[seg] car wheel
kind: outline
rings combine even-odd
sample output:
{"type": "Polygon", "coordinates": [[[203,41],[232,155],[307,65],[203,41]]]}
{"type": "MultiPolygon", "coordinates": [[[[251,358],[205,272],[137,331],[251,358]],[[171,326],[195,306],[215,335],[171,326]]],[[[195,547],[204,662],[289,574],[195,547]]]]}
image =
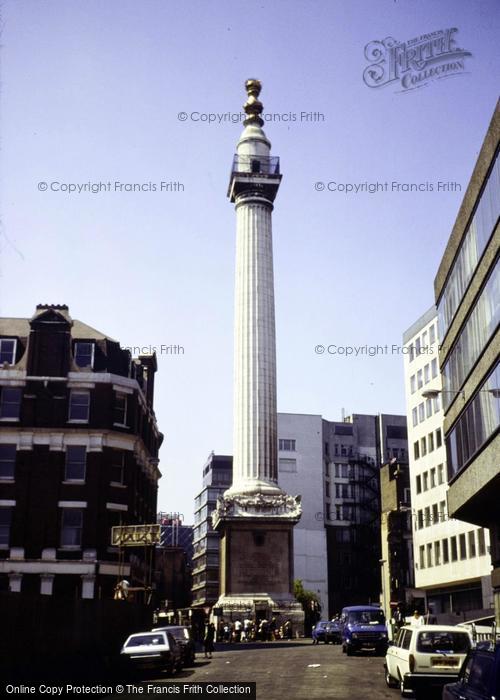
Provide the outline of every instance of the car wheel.
{"type": "Polygon", "coordinates": [[[346,650],[347,656],[352,656],[353,654],[353,649],[349,646],[348,645],[346,650]]]}
{"type": "Polygon", "coordinates": [[[398,685],[398,681],[392,677],[388,671],[388,669],[385,673],[385,679],[386,685],[390,688],[396,688],[398,685]]]}

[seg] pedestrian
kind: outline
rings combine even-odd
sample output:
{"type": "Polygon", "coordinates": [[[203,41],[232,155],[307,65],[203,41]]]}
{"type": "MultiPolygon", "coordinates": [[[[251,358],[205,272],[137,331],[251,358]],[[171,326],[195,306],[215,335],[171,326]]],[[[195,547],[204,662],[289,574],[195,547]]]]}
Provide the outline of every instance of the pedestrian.
{"type": "Polygon", "coordinates": [[[287,619],[287,620],[284,626],[285,638],[291,641],[293,632],[292,626],[292,623],[290,619],[287,619]]]}
{"type": "Polygon", "coordinates": [[[415,610],[413,615],[410,621],[411,626],[415,627],[419,627],[426,623],[425,622],[425,621],[418,610],[415,610]]]}
{"type": "Polygon", "coordinates": [[[241,620],[237,619],[234,623],[234,639],[237,644],[241,641],[242,631],[242,625],[241,620]]]}
{"type": "Polygon", "coordinates": [[[216,631],[214,623],[210,623],[206,625],[204,637],[204,658],[212,658],[212,654],[214,650],[214,640],[216,631]]]}
{"type": "Polygon", "coordinates": [[[269,624],[269,632],[270,640],[272,641],[276,641],[276,636],[277,624],[276,617],[273,616],[269,624]]]}

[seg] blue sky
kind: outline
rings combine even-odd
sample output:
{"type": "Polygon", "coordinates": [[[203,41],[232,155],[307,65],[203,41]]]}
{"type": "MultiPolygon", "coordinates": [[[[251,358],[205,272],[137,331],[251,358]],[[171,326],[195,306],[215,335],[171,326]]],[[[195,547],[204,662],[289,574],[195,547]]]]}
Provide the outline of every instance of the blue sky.
{"type": "Polygon", "coordinates": [[[498,97],[500,10],[496,0],[333,0],[253,2],[121,0],[96,1],[10,0],[3,5],[2,142],[2,225],[0,241],[0,313],[4,316],[31,316],[37,303],[68,303],[72,315],[130,346],[183,345],[184,355],[159,355],[155,409],[165,440],[161,453],[159,508],[192,517],[193,497],[201,485],[201,467],[210,451],[232,453],[232,346],[235,213],[226,197],[229,169],[242,124],[201,122],[198,114],[238,112],[245,99],[243,82],[251,76],[263,80],[262,100],[267,114],[297,114],[296,121],[272,120],[264,127],[285,174],[273,213],[278,357],[278,409],[285,412],[316,413],[335,421],[342,413],[404,412],[403,357],[397,354],[352,358],[315,354],[315,345],[400,345],[402,334],[433,302],[433,279],[498,97]],[[457,45],[471,53],[459,75],[429,81],[425,87],[403,92],[394,84],[370,89],[363,80],[366,44],[389,37],[404,41],[453,26],[457,45]],[[315,190],[315,183],[393,182],[434,184],[434,192],[347,193],[315,190]],[[109,183],[157,183],[157,192],[54,192],[52,183],[109,183]],[[435,192],[437,181],[458,182],[463,191],[435,192]],[[159,192],[160,182],[182,182],[183,191],[159,192]],[[325,121],[301,121],[300,112],[321,112],[325,121]],[[49,191],[38,191],[38,182],[47,182],[49,191]]]}

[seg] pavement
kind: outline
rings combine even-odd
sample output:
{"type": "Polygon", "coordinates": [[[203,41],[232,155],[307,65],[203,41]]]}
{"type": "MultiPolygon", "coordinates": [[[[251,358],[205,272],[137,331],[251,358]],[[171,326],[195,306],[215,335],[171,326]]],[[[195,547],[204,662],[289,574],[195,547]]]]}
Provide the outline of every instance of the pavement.
{"type": "MultiPolygon", "coordinates": [[[[149,677],[146,682],[157,683],[179,682],[183,683],[220,682],[257,682],[257,700],[313,700],[317,698],[332,700],[383,700],[399,700],[399,690],[388,689],[385,683],[382,657],[367,655],[347,657],[342,651],[340,645],[324,644],[315,645],[309,640],[283,641],[266,644],[247,644],[217,645],[212,659],[206,659],[198,652],[195,666],[187,668],[171,677],[149,677]]],[[[114,697],[129,698],[128,694],[114,697]]]]}

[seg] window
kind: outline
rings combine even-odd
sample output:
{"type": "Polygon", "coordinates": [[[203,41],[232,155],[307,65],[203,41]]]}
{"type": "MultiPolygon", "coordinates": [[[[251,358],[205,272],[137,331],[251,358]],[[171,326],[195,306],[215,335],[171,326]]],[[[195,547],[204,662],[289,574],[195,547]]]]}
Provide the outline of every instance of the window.
{"type": "Polygon", "coordinates": [[[12,508],[8,507],[0,507],[0,547],[8,547],[10,543],[10,533],[12,514],[12,508]]]}
{"type": "Polygon", "coordinates": [[[460,559],[462,560],[467,558],[466,541],[466,537],[465,533],[460,533],[459,537],[460,559]]]}
{"type": "Polygon", "coordinates": [[[441,545],[440,541],[436,541],[434,544],[434,558],[435,566],[439,566],[441,563],[441,545]]]}
{"type": "Polygon", "coordinates": [[[423,510],[419,509],[417,513],[417,522],[418,528],[416,529],[422,529],[423,527],[423,510]]]}
{"type": "Polygon", "coordinates": [[[61,547],[80,547],[81,545],[83,520],[83,510],[76,508],[67,508],[62,509],[61,526],[61,547]]]}
{"type": "Polygon", "coordinates": [[[428,490],[428,473],[427,471],[423,473],[423,490],[426,491],[428,490]]]}
{"type": "Polygon", "coordinates": [[[70,481],[85,481],[86,469],[86,446],[68,446],[66,450],[65,480],[70,481]]]}
{"type": "Polygon", "coordinates": [[[420,442],[416,441],[413,446],[414,448],[414,459],[417,460],[418,460],[420,456],[419,449],[419,443],[420,442]]]}
{"type": "Polygon", "coordinates": [[[404,633],[402,637],[400,646],[405,649],[410,649],[412,636],[413,632],[410,630],[404,630],[404,633]]]}
{"type": "Polygon", "coordinates": [[[428,438],[428,448],[429,452],[432,452],[434,449],[434,435],[433,433],[429,433],[428,438]]]}
{"type": "Polygon", "coordinates": [[[431,416],[432,414],[432,399],[428,398],[427,398],[425,403],[426,409],[426,416],[427,418],[431,416]]]}
{"type": "Polygon", "coordinates": [[[427,567],[429,568],[433,566],[432,557],[432,543],[428,543],[427,546],[427,567]]]}
{"type": "Polygon", "coordinates": [[[436,413],[440,411],[441,407],[441,401],[439,393],[437,396],[433,398],[434,413],[436,413]]]}
{"type": "Polygon", "coordinates": [[[446,501],[445,500],[441,501],[440,500],[439,508],[441,521],[444,522],[446,519],[446,501]]]}
{"type": "Polygon", "coordinates": [[[437,368],[437,358],[436,358],[431,361],[431,374],[432,378],[436,378],[437,376],[438,371],[437,368]]]}
{"type": "Polygon", "coordinates": [[[425,548],[422,544],[419,548],[419,563],[420,569],[425,569],[425,548]]]}
{"type": "Polygon", "coordinates": [[[326,506],[326,518],[327,520],[331,520],[331,509],[330,504],[327,503],[326,506]]]}
{"type": "Polygon", "coordinates": [[[422,489],[421,479],[421,475],[418,475],[416,478],[416,493],[419,494],[421,493],[422,489]]]}
{"type": "Polygon", "coordinates": [[[457,543],[457,539],[455,535],[450,538],[451,550],[451,561],[457,561],[458,557],[457,543]]]}
{"type": "Polygon", "coordinates": [[[411,393],[413,394],[416,390],[416,379],[415,375],[412,375],[410,378],[410,385],[411,393]]]}
{"type": "Polygon", "coordinates": [[[471,400],[454,425],[447,438],[448,470],[450,480],[458,473],[481,447],[490,436],[494,434],[500,424],[500,398],[497,393],[500,385],[500,362],[495,368],[471,400]]]}
{"type": "Polygon", "coordinates": [[[486,554],[485,537],[485,532],[483,528],[478,529],[478,546],[479,556],[482,556],[486,554]]]}
{"type": "Polygon", "coordinates": [[[418,423],[418,416],[417,409],[416,407],[412,409],[412,424],[414,428],[418,423]]]}
{"type": "Polygon", "coordinates": [[[413,345],[412,344],[409,348],[409,360],[410,362],[414,360],[415,358],[415,349],[413,345]]]}
{"type": "Polygon", "coordinates": [[[430,487],[433,488],[436,486],[436,469],[434,468],[433,467],[430,471],[430,487]]]}
{"type": "Polygon", "coordinates": [[[0,444],[0,479],[14,479],[15,473],[16,451],[16,445],[6,444],[0,444]]]}
{"type": "Polygon", "coordinates": [[[449,563],[449,552],[448,539],[444,539],[442,541],[443,564],[449,563]]]}
{"type": "Polygon", "coordinates": [[[328,498],[330,498],[330,483],[331,482],[327,481],[325,483],[325,496],[328,498]]]}
{"type": "Polygon", "coordinates": [[[494,669],[495,659],[494,654],[478,653],[469,658],[463,674],[466,683],[467,693],[470,697],[482,698],[491,697],[490,679],[494,679],[494,669]],[[469,691],[473,692],[472,696],[469,691]]]}
{"type": "Polygon", "coordinates": [[[453,391],[462,386],[471,369],[498,326],[500,319],[500,306],[498,302],[498,288],[500,276],[500,258],[499,258],[464,325],[442,369],[443,389],[451,392],[443,395],[444,402],[447,407],[456,395],[453,391]]]}
{"type": "Polygon", "coordinates": [[[289,459],[279,458],[279,472],[290,472],[297,473],[297,459],[289,459]]]}
{"type": "Polygon", "coordinates": [[[421,455],[424,456],[427,454],[426,438],[424,436],[420,441],[421,455]]]}
{"type": "Polygon", "coordinates": [[[423,381],[422,370],[418,370],[417,375],[417,388],[421,388],[423,385],[423,381]]]}
{"type": "Polygon", "coordinates": [[[10,365],[15,364],[16,348],[16,339],[0,339],[0,366],[6,363],[10,365]]]}
{"type": "MultiPolygon", "coordinates": [[[[417,356],[420,355],[421,349],[421,342],[420,337],[418,337],[415,342],[415,352],[417,356]]],[[[421,386],[420,384],[419,386],[421,386]]]]}
{"type": "Polygon", "coordinates": [[[436,325],[432,324],[429,329],[429,341],[430,345],[433,345],[435,343],[436,337],[435,330],[435,326],[436,325]]]}
{"type": "Polygon", "coordinates": [[[437,503],[432,505],[432,522],[436,524],[437,523],[439,522],[439,516],[438,505],[437,503]]]}
{"type": "Polygon", "coordinates": [[[430,365],[428,364],[427,363],[424,367],[424,383],[427,384],[430,380],[430,365]]]}
{"type": "Polygon", "coordinates": [[[438,428],[436,431],[436,447],[438,448],[442,446],[442,432],[441,428],[438,428]]]}
{"type": "Polygon", "coordinates": [[[431,525],[431,515],[430,508],[431,507],[427,506],[424,511],[425,515],[425,526],[427,527],[431,525]]]}
{"type": "Polygon", "coordinates": [[[69,421],[75,421],[88,422],[89,418],[90,398],[90,392],[72,391],[71,390],[69,406],[69,421]]]}
{"type": "Polygon", "coordinates": [[[22,392],[21,388],[2,387],[0,401],[0,418],[15,420],[19,420],[20,415],[22,392]]]}
{"type": "Polygon", "coordinates": [[[425,406],[423,401],[420,405],[419,403],[419,421],[421,421],[425,420],[425,406]]]}
{"type": "Polygon", "coordinates": [[[444,482],[444,468],[443,464],[439,464],[437,467],[437,471],[438,485],[442,485],[444,482]]]}
{"type": "Polygon", "coordinates": [[[114,425],[121,425],[125,426],[127,417],[127,395],[119,392],[115,392],[114,417],[114,425]]]}
{"type": "Polygon", "coordinates": [[[476,531],[472,530],[468,532],[469,548],[469,557],[471,558],[476,557],[476,547],[475,536],[475,532],[476,531]]]}
{"type": "MultiPolygon", "coordinates": [[[[296,451],[296,440],[294,439],[279,439],[279,450],[282,451],[296,451]]],[[[337,445],[335,445],[335,451],[337,454],[337,445]]]]}
{"type": "Polygon", "coordinates": [[[94,359],[94,343],[90,342],[76,342],[74,348],[74,357],[76,365],[81,368],[93,367],[94,359]]]}
{"type": "Polygon", "coordinates": [[[422,349],[425,353],[428,347],[428,335],[427,331],[424,331],[422,335],[422,349]]]}
{"type": "Polygon", "coordinates": [[[497,155],[479,200],[473,217],[462,240],[458,254],[455,259],[439,302],[438,309],[438,320],[440,337],[443,338],[453,318],[485,247],[496,223],[498,218],[500,203],[500,196],[498,190],[498,181],[500,170],[500,161],[497,155]]]}

